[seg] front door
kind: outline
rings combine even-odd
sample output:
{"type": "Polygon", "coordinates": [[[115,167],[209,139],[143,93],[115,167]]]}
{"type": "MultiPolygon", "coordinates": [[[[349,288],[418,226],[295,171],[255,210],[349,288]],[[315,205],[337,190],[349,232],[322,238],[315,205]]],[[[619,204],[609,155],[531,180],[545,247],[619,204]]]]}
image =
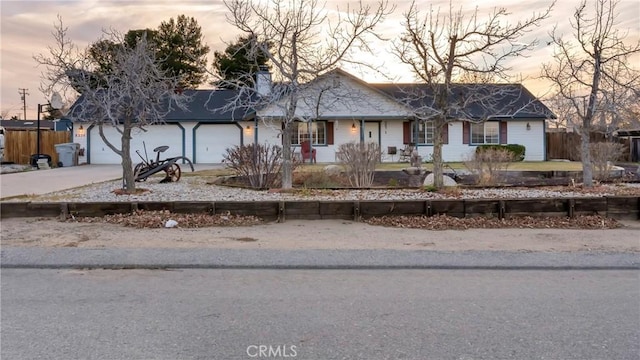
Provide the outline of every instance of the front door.
{"type": "Polygon", "coordinates": [[[364,142],[367,143],[372,142],[378,144],[380,144],[380,123],[378,122],[365,122],[364,131],[364,142]]]}

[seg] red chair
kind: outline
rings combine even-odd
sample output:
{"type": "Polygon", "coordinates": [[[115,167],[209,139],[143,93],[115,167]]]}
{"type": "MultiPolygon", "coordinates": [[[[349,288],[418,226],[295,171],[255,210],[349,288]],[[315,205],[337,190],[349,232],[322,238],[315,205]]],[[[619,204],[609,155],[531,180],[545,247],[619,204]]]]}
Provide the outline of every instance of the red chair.
{"type": "Polygon", "coordinates": [[[303,141],[301,144],[301,148],[302,162],[304,163],[306,159],[310,159],[311,163],[316,163],[316,149],[311,149],[310,142],[308,141],[303,141]]]}

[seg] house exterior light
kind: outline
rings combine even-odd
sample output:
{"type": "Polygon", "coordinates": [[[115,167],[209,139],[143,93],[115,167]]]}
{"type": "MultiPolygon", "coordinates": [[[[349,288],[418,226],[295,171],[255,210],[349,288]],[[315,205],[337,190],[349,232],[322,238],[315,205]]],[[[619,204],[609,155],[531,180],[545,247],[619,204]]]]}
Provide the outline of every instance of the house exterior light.
{"type": "Polygon", "coordinates": [[[84,137],[86,133],[85,134],[85,130],[83,126],[84,125],[80,125],[77,131],[76,136],[80,137],[84,137]]]}

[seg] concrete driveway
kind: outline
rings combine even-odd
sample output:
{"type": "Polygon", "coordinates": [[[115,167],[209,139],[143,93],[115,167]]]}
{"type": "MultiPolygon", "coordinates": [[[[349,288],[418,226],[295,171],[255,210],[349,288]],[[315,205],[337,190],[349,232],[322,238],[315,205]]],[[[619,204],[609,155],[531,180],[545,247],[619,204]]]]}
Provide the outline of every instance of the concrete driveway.
{"type": "MultiPolygon", "coordinates": [[[[14,173],[0,174],[0,198],[3,199],[16,196],[25,195],[39,195],[68,189],[91,184],[123,178],[121,165],[86,165],[70,167],[65,167],[46,170],[36,170],[14,173]]],[[[195,170],[201,170],[221,168],[221,164],[194,164],[195,170]]]]}

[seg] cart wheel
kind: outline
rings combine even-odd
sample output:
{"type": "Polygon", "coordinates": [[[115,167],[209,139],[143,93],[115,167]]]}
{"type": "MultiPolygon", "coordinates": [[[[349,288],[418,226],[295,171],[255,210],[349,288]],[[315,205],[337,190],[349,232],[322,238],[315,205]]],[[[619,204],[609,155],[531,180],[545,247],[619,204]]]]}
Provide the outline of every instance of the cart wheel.
{"type": "Polygon", "coordinates": [[[170,182],[178,182],[181,176],[181,169],[178,164],[173,163],[166,171],[167,174],[166,179],[170,182]]]}
{"type": "Polygon", "coordinates": [[[136,165],[134,169],[134,178],[136,182],[141,182],[146,181],[146,178],[138,178],[141,173],[145,171],[145,165],[144,163],[140,163],[136,165]]]}

